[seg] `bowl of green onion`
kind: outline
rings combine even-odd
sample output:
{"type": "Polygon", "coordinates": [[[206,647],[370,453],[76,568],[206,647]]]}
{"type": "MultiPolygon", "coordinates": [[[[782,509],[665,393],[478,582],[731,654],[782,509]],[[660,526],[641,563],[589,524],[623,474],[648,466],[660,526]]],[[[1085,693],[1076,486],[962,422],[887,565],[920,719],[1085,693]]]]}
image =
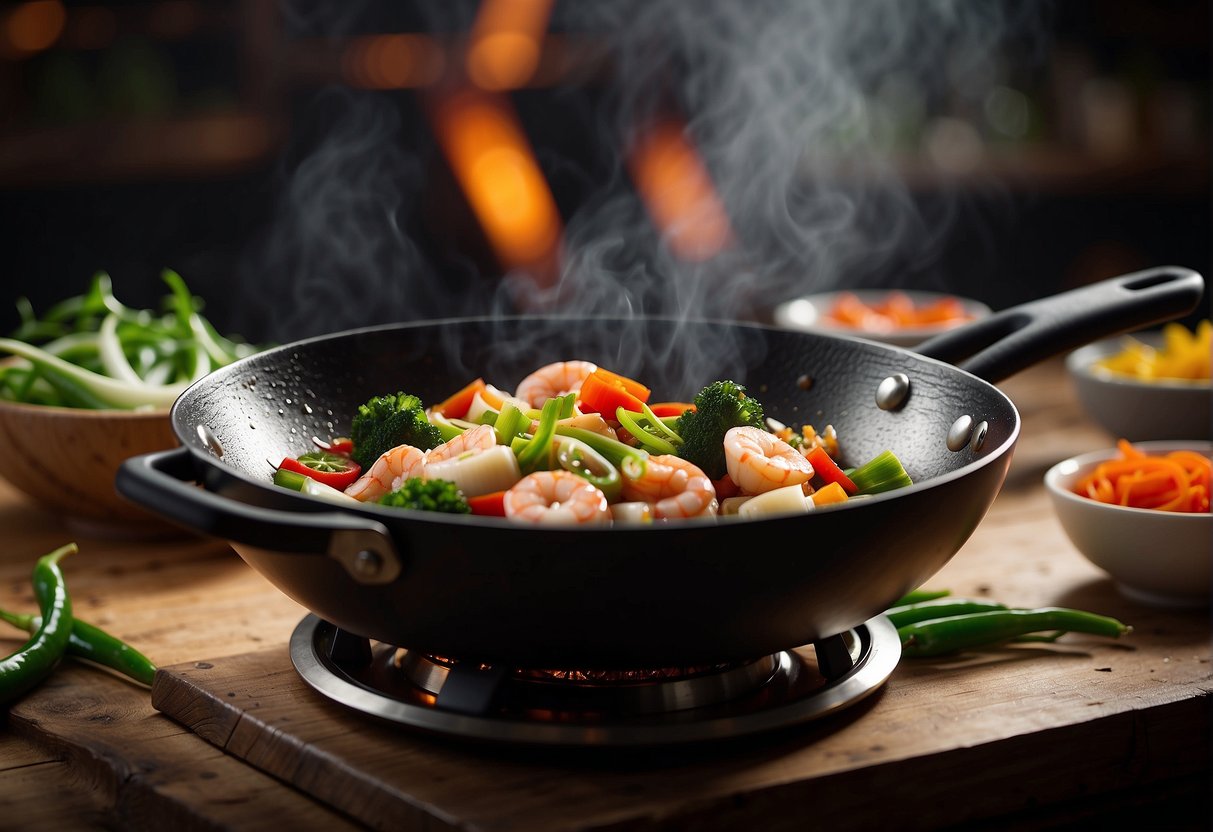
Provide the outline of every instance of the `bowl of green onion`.
{"type": "Polygon", "coordinates": [[[165,523],[115,492],[114,479],[120,464],[129,457],[173,447],[178,444],[169,421],[170,406],[187,387],[211,371],[259,349],[241,339],[221,335],[202,313],[203,304],[177,273],[167,269],[161,274],[169,290],[159,310],[128,307],[116,297],[108,274],[96,273],[84,294],[68,297],[39,316],[24,297],[16,302],[22,322],[11,335],[0,340],[0,477],[40,506],[75,523],[100,530],[164,532],[165,523]]]}

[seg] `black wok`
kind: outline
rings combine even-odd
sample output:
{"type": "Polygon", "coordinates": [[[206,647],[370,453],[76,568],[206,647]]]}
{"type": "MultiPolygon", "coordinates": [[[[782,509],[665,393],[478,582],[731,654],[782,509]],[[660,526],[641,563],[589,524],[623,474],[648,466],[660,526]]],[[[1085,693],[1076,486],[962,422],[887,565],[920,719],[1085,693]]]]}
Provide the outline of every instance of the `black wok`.
{"type": "Polygon", "coordinates": [[[119,471],[116,488],[130,500],[192,530],[224,539],[259,573],[318,616],[354,634],[432,653],[520,666],[656,666],[746,659],[813,642],[855,628],[934,575],[970,537],[1002,486],[1021,427],[1014,404],[992,383],[1052,355],[1105,336],[1179,317],[1195,308],[1205,287],[1200,274],[1169,266],[1129,275],[1007,310],[932,340],[914,352],[856,338],[804,333],[734,322],[546,317],[446,320],[361,329],[289,344],[221,368],[187,390],[173,406],[170,420],[183,447],[130,459],[119,471]],[[493,518],[406,511],[371,505],[346,509],[273,486],[271,463],[310,448],[310,438],[346,434],[356,406],[374,395],[403,389],[435,403],[477,375],[508,389],[542,363],[583,358],[647,381],[660,399],[687,399],[712,379],[731,378],[744,383],[771,416],[789,424],[835,425],[849,465],[893,448],[915,481],[912,487],[794,517],[591,529],[525,526],[493,518]],[[899,374],[909,378],[909,394],[899,403],[878,405],[880,383],[899,374]]]}

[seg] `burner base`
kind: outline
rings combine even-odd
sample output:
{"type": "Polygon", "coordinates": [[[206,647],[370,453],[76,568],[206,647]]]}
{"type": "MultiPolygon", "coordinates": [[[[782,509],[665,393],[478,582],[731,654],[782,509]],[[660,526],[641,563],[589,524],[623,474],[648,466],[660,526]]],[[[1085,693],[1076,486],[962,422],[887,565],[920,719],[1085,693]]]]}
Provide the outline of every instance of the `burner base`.
{"type": "MultiPolygon", "coordinates": [[[[710,704],[633,712],[579,705],[575,695],[566,704],[547,696],[529,702],[525,685],[502,686],[503,672],[493,671],[492,685],[467,702],[408,683],[399,666],[398,647],[376,644],[367,652],[351,647],[349,636],[311,613],[297,625],[290,642],[290,656],[297,671],[310,687],[333,701],[369,715],[427,733],[499,744],[569,747],[591,746],[614,747],[667,746],[745,736],[818,719],[857,703],[882,686],[900,661],[901,651],[896,629],[881,615],[816,647],[790,649],[751,664],[761,668],[765,680],[732,698],[716,697],[710,704]],[[818,659],[817,651],[828,649],[829,654],[818,659]],[[359,656],[359,661],[347,661],[350,654],[359,656]]],[[[631,699],[647,685],[632,686],[631,699]]],[[[671,683],[655,682],[649,688],[671,683]]]]}

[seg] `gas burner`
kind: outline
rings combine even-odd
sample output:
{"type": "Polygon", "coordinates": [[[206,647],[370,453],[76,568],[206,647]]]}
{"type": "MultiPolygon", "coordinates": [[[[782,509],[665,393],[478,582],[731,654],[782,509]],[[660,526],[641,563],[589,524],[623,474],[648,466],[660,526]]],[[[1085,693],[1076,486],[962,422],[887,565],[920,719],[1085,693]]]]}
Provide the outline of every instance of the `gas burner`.
{"type": "Polygon", "coordinates": [[[351,635],[310,613],[298,624],[289,643],[292,661],[306,683],[329,699],[363,713],[428,733],[479,741],[520,745],[630,747],[671,745],[743,736],[813,720],[839,711],[867,697],[885,682],[901,657],[900,644],[894,626],[883,616],[817,643],[749,661],[691,667],[607,671],[578,669],[514,669],[429,655],[351,635]]]}

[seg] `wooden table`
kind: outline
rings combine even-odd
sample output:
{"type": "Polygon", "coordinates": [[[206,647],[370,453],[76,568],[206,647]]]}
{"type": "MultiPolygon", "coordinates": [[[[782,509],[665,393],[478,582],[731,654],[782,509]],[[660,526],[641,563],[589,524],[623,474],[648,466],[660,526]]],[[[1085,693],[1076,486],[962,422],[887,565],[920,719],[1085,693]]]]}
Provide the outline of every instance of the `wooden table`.
{"type": "MultiPolygon", "coordinates": [[[[386,737],[397,765],[424,771],[403,795],[417,827],[428,829],[796,829],[815,819],[835,828],[935,829],[980,822],[987,828],[1041,829],[1118,820],[1177,829],[1210,828],[1210,631],[1208,610],[1168,611],[1134,605],[1072,548],[1056,521],[1040,484],[1044,470],[1058,459],[1112,443],[1079,413],[1059,361],[1049,361],[1001,384],[1021,410],[1025,426],[1006,485],[977,532],[929,585],[1019,606],[1068,605],[1116,616],[1136,627],[1130,638],[1115,642],[1070,635],[1053,645],[1023,645],[970,653],[956,660],[903,660],[878,694],[827,726],[723,754],[669,757],[642,766],[608,761],[570,767],[521,752],[490,755],[404,734],[386,737]]],[[[27,829],[356,829],[366,825],[220,749],[153,708],[149,690],[94,668],[66,661],[45,684],[11,707],[0,736],[0,827],[27,829]]],[[[74,539],[81,551],[63,563],[79,616],[129,641],[166,669],[262,654],[285,662],[289,635],[306,612],[251,570],[223,543],[194,538],[118,539],[90,532],[33,506],[0,482],[0,606],[32,611],[29,571],[35,557],[74,539]]],[[[20,635],[4,633],[6,653],[20,644],[20,635]]]]}

